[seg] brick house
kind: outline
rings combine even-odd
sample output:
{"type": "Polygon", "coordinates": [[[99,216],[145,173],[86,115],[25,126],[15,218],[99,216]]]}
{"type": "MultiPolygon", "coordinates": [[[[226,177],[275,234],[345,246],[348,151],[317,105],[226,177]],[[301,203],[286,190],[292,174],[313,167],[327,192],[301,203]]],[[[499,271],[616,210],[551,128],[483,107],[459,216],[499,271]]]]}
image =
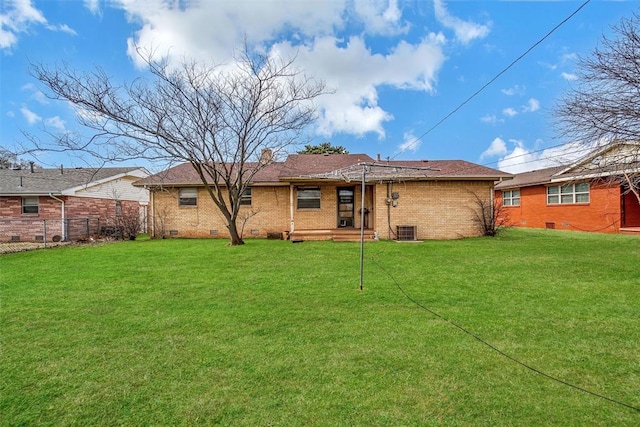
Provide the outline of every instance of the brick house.
{"type": "Polygon", "coordinates": [[[142,188],[134,187],[131,183],[149,175],[143,168],[131,167],[107,168],[81,168],[69,169],[61,168],[47,169],[30,167],[30,169],[0,169],[0,241],[48,241],[73,240],[97,233],[106,226],[114,224],[116,217],[124,212],[138,212],[143,228],[146,224],[147,207],[149,199],[148,191],[142,188]]]}
{"type": "MultiPolygon", "coordinates": [[[[559,166],[517,174],[509,181],[496,184],[496,198],[504,206],[503,210],[508,217],[509,224],[518,227],[543,228],[612,233],[640,234],[640,204],[627,185],[614,178],[622,173],[638,174],[640,170],[637,160],[627,154],[620,156],[618,150],[625,150],[625,144],[595,151],[572,165],[559,166]],[[624,159],[624,163],[602,165],[604,158],[614,159],[624,159]]],[[[629,144],[635,150],[636,144],[629,144]]]]}
{"type": "MultiPolygon", "coordinates": [[[[290,239],[309,240],[316,239],[357,240],[362,224],[367,239],[450,239],[480,235],[476,221],[477,203],[476,195],[486,200],[493,198],[493,189],[495,180],[512,178],[510,174],[460,160],[448,161],[376,161],[365,154],[293,154],[282,162],[271,162],[256,174],[243,196],[238,224],[243,226],[243,237],[283,236],[290,239]],[[365,175],[364,198],[362,192],[363,170],[365,175]]],[[[152,226],[150,232],[156,237],[229,237],[224,218],[213,203],[192,166],[185,163],[138,181],[134,185],[149,189],[151,194],[150,206],[152,226]]]]}

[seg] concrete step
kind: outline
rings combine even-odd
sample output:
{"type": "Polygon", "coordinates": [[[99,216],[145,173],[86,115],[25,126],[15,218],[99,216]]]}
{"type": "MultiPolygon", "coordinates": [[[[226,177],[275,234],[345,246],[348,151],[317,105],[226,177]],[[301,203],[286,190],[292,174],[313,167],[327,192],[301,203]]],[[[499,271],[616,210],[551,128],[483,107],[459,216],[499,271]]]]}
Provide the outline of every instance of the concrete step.
{"type": "MultiPolygon", "coordinates": [[[[296,230],[288,236],[291,241],[318,240],[331,240],[335,241],[358,242],[360,241],[360,229],[335,229],[333,230],[296,230]]],[[[371,230],[365,230],[364,237],[365,241],[375,241],[375,233],[371,230]]]]}

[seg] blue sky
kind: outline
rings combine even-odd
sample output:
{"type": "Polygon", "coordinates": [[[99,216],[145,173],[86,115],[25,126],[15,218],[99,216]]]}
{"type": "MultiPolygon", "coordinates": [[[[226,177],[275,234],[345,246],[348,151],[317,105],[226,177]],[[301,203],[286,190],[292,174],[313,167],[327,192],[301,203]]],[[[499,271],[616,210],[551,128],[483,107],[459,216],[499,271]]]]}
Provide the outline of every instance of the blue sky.
{"type": "MultiPolygon", "coordinates": [[[[41,1],[3,0],[0,4],[0,55],[1,75],[0,146],[17,151],[25,141],[23,131],[46,139],[43,129],[56,132],[84,132],[75,122],[74,110],[64,102],[48,100],[43,93],[44,89],[28,72],[29,62],[53,65],[64,62],[81,71],[101,66],[117,81],[130,81],[144,71],[132,50],[133,43],[180,59],[186,55],[201,61],[228,62],[245,37],[250,44],[281,55],[296,55],[296,65],[328,84],[335,92],[318,99],[319,121],[308,130],[315,144],[326,141],[345,146],[350,152],[399,159],[463,159],[514,173],[557,164],[561,152],[567,161],[581,154],[576,142],[563,140],[554,132],[551,111],[563,92],[575,82],[577,57],[588,55],[598,44],[603,34],[612,35],[611,26],[639,11],[637,1],[592,1],[516,64],[444,122],[434,126],[578,8],[584,1],[509,1],[257,0],[196,1],[130,0],[41,1]]],[[[86,160],[57,153],[40,153],[36,160],[42,165],[86,166],[86,160]]]]}

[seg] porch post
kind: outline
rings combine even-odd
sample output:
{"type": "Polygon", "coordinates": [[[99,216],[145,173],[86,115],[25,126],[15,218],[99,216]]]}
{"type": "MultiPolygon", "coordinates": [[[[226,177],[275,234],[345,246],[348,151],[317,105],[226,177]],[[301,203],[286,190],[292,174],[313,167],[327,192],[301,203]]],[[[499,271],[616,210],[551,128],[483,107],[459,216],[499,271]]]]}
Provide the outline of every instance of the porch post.
{"type": "Polygon", "coordinates": [[[290,183],[290,192],[289,196],[290,208],[290,227],[289,234],[291,235],[294,231],[294,187],[292,183],[290,183]]]}
{"type": "Polygon", "coordinates": [[[365,186],[366,166],[362,164],[362,171],[361,194],[361,202],[360,213],[361,211],[360,220],[360,290],[364,289],[363,288],[363,278],[364,256],[364,218],[365,190],[365,186]]]}

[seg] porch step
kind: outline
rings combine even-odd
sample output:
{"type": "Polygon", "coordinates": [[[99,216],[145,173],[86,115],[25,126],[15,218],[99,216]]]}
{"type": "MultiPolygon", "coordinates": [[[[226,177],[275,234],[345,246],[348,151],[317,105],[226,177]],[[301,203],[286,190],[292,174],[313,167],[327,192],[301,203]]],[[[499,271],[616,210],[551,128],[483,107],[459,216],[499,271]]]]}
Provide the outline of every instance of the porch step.
{"type": "MultiPolygon", "coordinates": [[[[332,240],[338,242],[360,242],[360,229],[328,229],[326,230],[297,230],[289,235],[289,239],[292,241],[316,240],[314,241],[323,240],[332,240]]],[[[364,241],[375,241],[375,232],[372,230],[365,230],[364,235],[364,241]]]]}
{"type": "Polygon", "coordinates": [[[634,235],[640,237],[640,227],[626,227],[624,228],[620,228],[620,234],[629,235],[634,235]]]}

